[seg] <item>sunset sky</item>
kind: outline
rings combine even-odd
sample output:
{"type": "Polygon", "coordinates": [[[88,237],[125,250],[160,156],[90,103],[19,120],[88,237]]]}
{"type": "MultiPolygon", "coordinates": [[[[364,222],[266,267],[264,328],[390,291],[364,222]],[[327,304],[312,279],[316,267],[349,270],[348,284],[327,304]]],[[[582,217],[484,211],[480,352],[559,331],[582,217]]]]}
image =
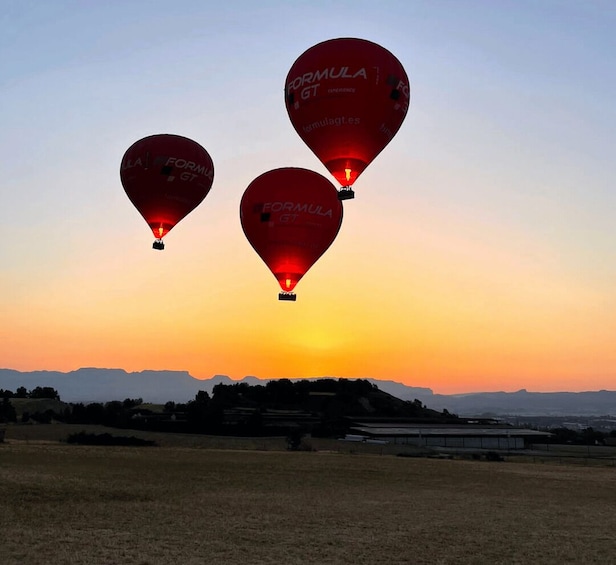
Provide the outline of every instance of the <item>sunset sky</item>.
{"type": "Polygon", "coordinates": [[[388,379],[446,394],[500,390],[559,391],[616,390],[616,5],[612,0],[250,1],[42,1],[0,0],[0,161],[0,368],[70,371],[82,367],[185,370],[198,379],[223,373],[237,380],[251,374],[263,379],[323,376],[388,379]],[[249,182],[268,170],[288,166],[308,168],[334,180],[294,131],[283,104],[284,78],[296,58],[313,44],[336,37],[364,37],[390,50],[403,63],[411,83],[411,108],[398,134],[355,183],[356,199],[344,202],[344,221],[337,239],[297,286],[297,302],[278,302],[278,283],[245,239],[239,220],[239,202],[249,182]],[[119,179],[120,159],[132,142],[155,133],[173,133],[194,139],[209,151],[215,167],[214,185],[206,199],[165,238],[166,250],[152,251],[152,233],[126,196],[119,179]]]}

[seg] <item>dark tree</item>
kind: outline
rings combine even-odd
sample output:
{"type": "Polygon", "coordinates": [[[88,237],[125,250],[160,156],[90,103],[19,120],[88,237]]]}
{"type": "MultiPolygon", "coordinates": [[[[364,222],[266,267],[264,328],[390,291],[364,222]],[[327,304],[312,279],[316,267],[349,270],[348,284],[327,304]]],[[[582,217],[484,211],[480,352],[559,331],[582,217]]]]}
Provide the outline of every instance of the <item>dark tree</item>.
{"type": "Polygon", "coordinates": [[[99,403],[90,403],[85,405],[84,414],[85,423],[96,424],[103,424],[105,415],[105,410],[103,404],[99,403]]]}
{"type": "Polygon", "coordinates": [[[127,398],[123,401],[122,405],[123,409],[127,410],[143,404],[143,402],[142,398],[138,398],[134,399],[127,398]]]}
{"type": "Polygon", "coordinates": [[[550,442],[555,444],[578,443],[578,433],[572,429],[566,428],[554,428],[549,431],[553,434],[551,437],[550,442]]]}
{"type": "Polygon", "coordinates": [[[265,385],[268,400],[275,406],[278,405],[283,405],[288,406],[297,404],[297,391],[293,382],[288,379],[271,380],[265,385]]]}
{"type": "Polygon", "coordinates": [[[604,444],[605,434],[597,430],[595,430],[591,427],[587,427],[589,428],[584,429],[581,434],[582,442],[587,445],[600,444],[604,444]]]}
{"type": "Polygon", "coordinates": [[[210,402],[210,398],[209,394],[205,391],[199,390],[201,391],[198,391],[195,397],[195,402],[202,405],[206,405],[210,402]]]}
{"type": "Polygon", "coordinates": [[[186,408],[186,415],[189,427],[193,431],[203,433],[217,433],[223,421],[224,413],[221,402],[215,400],[214,398],[210,399],[209,394],[205,391],[198,391],[194,400],[187,403],[186,408]]]}
{"type": "Polygon", "coordinates": [[[12,405],[8,397],[4,397],[0,403],[0,422],[16,422],[17,418],[15,409],[12,405]]]}
{"type": "Polygon", "coordinates": [[[288,450],[295,451],[299,450],[300,448],[305,434],[301,429],[297,428],[290,431],[287,437],[287,444],[288,450]]]}
{"type": "Polygon", "coordinates": [[[42,424],[50,424],[55,415],[53,410],[49,409],[43,412],[36,412],[31,414],[30,418],[35,421],[42,424]]]}
{"type": "Polygon", "coordinates": [[[43,387],[37,386],[29,393],[29,397],[33,399],[51,399],[60,400],[60,397],[58,393],[54,388],[50,387],[43,387]]]}

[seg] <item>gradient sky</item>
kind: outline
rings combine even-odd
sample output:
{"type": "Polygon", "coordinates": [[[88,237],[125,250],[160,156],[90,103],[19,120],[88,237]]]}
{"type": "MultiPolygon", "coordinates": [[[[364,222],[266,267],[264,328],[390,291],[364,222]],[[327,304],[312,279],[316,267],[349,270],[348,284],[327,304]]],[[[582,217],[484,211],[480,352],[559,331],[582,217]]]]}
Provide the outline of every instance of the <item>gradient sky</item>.
{"type": "Polygon", "coordinates": [[[223,373],[234,379],[324,376],[389,379],[447,394],[476,391],[616,390],[616,4],[610,0],[360,1],[120,1],[0,0],[0,142],[2,169],[0,191],[0,368],[70,371],[82,367],[186,370],[199,379],[223,373]],[[395,53],[411,80],[411,109],[399,133],[355,183],[356,199],[345,203],[345,219],[337,240],[297,286],[297,302],[279,302],[277,282],[246,241],[239,222],[239,201],[249,182],[267,170],[289,166],[306,167],[334,180],[292,129],[283,102],[284,79],[295,58],[318,41],[345,36],[370,39],[395,53]],[[125,195],[118,176],[121,156],[135,140],[156,133],[173,133],[197,140],[212,156],[215,168],[214,186],[204,202],[168,234],[164,253],[151,250],[152,233],[125,195]]]}

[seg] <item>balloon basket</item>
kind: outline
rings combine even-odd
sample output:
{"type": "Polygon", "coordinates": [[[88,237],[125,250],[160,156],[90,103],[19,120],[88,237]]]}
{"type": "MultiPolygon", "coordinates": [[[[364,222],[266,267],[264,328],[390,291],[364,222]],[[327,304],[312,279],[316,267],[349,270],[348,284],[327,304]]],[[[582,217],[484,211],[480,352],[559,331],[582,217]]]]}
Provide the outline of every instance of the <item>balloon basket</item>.
{"type": "Polygon", "coordinates": [[[162,240],[160,239],[156,239],[153,243],[152,248],[156,250],[164,250],[165,246],[162,240]]]}
{"type": "Polygon", "coordinates": [[[296,301],[296,294],[295,294],[291,292],[280,292],[278,296],[278,299],[282,301],[296,301]]]}
{"type": "Polygon", "coordinates": [[[339,191],[338,192],[338,199],[341,201],[350,199],[354,199],[355,194],[352,188],[350,187],[341,187],[339,191]]]}

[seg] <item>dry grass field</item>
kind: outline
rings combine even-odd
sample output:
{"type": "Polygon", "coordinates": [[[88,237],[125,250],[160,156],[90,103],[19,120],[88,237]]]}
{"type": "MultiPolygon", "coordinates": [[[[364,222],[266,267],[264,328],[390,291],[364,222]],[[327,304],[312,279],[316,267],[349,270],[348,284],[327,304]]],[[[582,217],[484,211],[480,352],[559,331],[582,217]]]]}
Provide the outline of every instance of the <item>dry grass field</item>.
{"type": "MultiPolygon", "coordinates": [[[[0,561],[1,565],[218,564],[539,564],[616,563],[616,467],[572,464],[544,464],[514,461],[497,462],[397,457],[389,454],[335,452],[335,444],[319,444],[316,452],[285,452],[283,439],[251,440],[158,435],[159,447],[93,447],[70,445],[56,441],[71,428],[63,426],[9,427],[0,449],[0,561]]],[[[114,435],[134,434],[113,430],[114,435]]]]}

